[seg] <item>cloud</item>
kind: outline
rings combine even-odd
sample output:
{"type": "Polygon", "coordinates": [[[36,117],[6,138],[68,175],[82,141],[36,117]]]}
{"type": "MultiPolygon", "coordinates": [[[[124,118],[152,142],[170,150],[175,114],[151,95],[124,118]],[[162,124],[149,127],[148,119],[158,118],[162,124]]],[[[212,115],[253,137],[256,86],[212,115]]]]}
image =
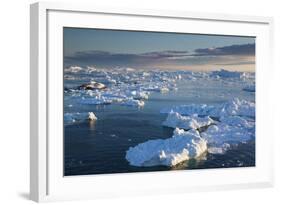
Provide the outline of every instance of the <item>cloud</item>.
{"type": "Polygon", "coordinates": [[[166,50],[168,51],[163,51],[149,52],[138,55],[140,56],[147,57],[153,59],[166,59],[166,58],[170,59],[176,57],[183,57],[188,56],[188,51],[180,51],[166,50]]]}
{"type": "Polygon", "coordinates": [[[156,51],[136,54],[134,53],[115,53],[97,50],[75,52],[73,56],[64,56],[64,61],[65,67],[72,65],[77,65],[84,66],[93,65],[99,67],[123,67],[146,68],[150,69],[162,67],[169,68],[183,67],[212,65],[215,66],[244,66],[248,65],[250,66],[255,64],[255,44],[243,44],[239,45],[234,45],[221,47],[209,48],[202,48],[196,49],[190,52],[187,51],[173,50],[156,51]]]}
{"type": "Polygon", "coordinates": [[[232,65],[248,65],[255,64],[255,61],[242,61],[240,62],[226,63],[216,63],[215,65],[225,66],[232,65]]]}
{"type": "Polygon", "coordinates": [[[165,61],[171,60],[188,56],[188,51],[175,51],[171,50],[150,52],[138,54],[120,53],[114,53],[103,51],[93,50],[91,51],[87,51],[77,52],[72,56],[65,56],[65,62],[69,64],[73,63],[80,64],[93,64],[100,65],[102,64],[106,66],[134,66],[138,65],[142,66],[145,65],[149,65],[165,61]]]}
{"type": "Polygon", "coordinates": [[[215,56],[234,55],[239,55],[250,56],[255,55],[255,45],[254,43],[252,44],[248,44],[234,45],[222,47],[208,48],[202,48],[194,50],[194,54],[191,55],[194,56],[215,56]]]}

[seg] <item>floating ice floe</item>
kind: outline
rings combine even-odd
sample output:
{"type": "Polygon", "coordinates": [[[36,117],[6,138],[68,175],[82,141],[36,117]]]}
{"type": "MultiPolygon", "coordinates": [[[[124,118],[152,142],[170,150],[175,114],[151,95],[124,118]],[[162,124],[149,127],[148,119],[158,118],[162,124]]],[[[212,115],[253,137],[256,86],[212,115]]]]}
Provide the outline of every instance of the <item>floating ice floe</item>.
{"type": "Polygon", "coordinates": [[[189,116],[183,116],[176,112],[171,111],[168,115],[166,119],[163,123],[164,126],[175,128],[177,127],[183,129],[196,129],[207,126],[215,122],[208,116],[204,117],[199,117],[195,115],[189,116]]]}
{"type": "Polygon", "coordinates": [[[195,104],[186,105],[174,106],[171,108],[165,108],[160,111],[162,113],[168,113],[172,111],[177,112],[180,114],[185,115],[192,115],[196,114],[201,116],[222,117],[220,116],[231,115],[238,115],[251,117],[255,117],[255,104],[256,103],[245,100],[236,98],[232,100],[218,105],[195,104]]]}
{"type": "Polygon", "coordinates": [[[196,130],[184,131],[183,129],[175,128],[172,138],[165,139],[151,140],[140,144],[134,147],[130,147],[126,154],[126,159],[129,161],[130,165],[137,166],[154,166],[158,165],[173,166],[181,162],[188,160],[192,158],[196,158],[200,156],[207,151],[207,141],[200,137],[199,132],[196,130]]]}

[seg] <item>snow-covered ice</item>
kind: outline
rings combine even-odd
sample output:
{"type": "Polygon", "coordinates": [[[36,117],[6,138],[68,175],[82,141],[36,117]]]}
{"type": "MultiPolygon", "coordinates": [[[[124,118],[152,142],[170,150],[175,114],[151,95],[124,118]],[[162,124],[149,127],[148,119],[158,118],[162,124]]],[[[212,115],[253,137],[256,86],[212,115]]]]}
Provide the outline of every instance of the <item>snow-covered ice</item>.
{"type": "Polygon", "coordinates": [[[163,123],[164,126],[175,128],[188,129],[197,129],[202,127],[207,126],[213,123],[214,121],[209,116],[203,117],[199,117],[195,115],[189,116],[183,116],[176,112],[171,111],[168,115],[166,119],[163,123]]]}
{"type": "Polygon", "coordinates": [[[227,124],[223,123],[219,123],[216,125],[211,125],[206,131],[201,133],[202,138],[203,138],[208,142],[208,146],[211,147],[215,147],[218,149],[225,149],[225,144],[233,144],[244,143],[251,139],[254,135],[255,134],[251,131],[242,127],[235,126],[231,126],[227,124]]]}
{"type": "Polygon", "coordinates": [[[232,116],[223,116],[219,119],[220,121],[221,122],[228,125],[233,126],[245,128],[248,128],[249,129],[254,127],[255,126],[255,122],[254,119],[252,119],[245,117],[236,116],[230,115],[232,116]]]}
{"type": "Polygon", "coordinates": [[[182,129],[176,128],[171,138],[166,139],[150,140],[146,142],[140,144],[134,147],[130,147],[126,154],[126,158],[132,166],[154,166],[158,165],[173,166],[181,162],[188,160],[192,158],[196,158],[200,156],[207,151],[207,145],[206,140],[200,137],[199,132],[196,130],[185,131],[182,129]]]}

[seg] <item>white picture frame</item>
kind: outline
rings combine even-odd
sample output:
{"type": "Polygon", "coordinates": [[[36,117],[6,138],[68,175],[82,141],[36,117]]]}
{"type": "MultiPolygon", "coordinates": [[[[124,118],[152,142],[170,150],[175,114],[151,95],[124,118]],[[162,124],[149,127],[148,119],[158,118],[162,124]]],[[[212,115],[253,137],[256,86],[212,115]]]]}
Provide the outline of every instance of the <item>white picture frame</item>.
{"type": "Polygon", "coordinates": [[[269,17],[248,16],[178,11],[166,11],[113,8],[100,8],[90,4],[54,3],[39,2],[31,5],[30,22],[30,75],[31,79],[30,88],[30,117],[31,121],[30,134],[30,199],[38,202],[45,201],[79,199],[150,194],[229,189],[273,186],[273,134],[270,128],[271,113],[265,108],[270,107],[270,100],[267,90],[271,88],[270,79],[272,74],[273,26],[273,19],[269,17]],[[61,33],[64,26],[137,30],[186,32],[197,33],[235,35],[248,35],[257,37],[256,60],[256,84],[257,122],[256,133],[257,137],[256,150],[256,166],[251,168],[236,168],[204,170],[192,170],[173,172],[157,172],[122,174],[113,174],[86,176],[64,177],[62,170],[62,153],[63,148],[62,139],[62,115],[58,114],[62,111],[62,56],[62,37],[61,33]]]}

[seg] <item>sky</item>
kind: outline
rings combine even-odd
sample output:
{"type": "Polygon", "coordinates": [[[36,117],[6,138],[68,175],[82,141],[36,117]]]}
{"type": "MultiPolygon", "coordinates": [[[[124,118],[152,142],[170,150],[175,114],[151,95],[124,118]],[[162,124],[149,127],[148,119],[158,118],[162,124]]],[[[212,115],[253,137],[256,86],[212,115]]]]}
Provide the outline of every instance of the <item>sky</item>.
{"type": "Polygon", "coordinates": [[[92,66],[104,68],[125,67],[131,67],[137,69],[152,69],[175,70],[182,70],[205,71],[224,69],[236,71],[255,71],[255,37],[229,36],[173,33],[134,31],[108,30],[102,29],[74,28],[64,28],[64,65],[67,67],[72,65],[83,66],[92,66]]]}

